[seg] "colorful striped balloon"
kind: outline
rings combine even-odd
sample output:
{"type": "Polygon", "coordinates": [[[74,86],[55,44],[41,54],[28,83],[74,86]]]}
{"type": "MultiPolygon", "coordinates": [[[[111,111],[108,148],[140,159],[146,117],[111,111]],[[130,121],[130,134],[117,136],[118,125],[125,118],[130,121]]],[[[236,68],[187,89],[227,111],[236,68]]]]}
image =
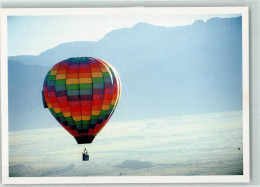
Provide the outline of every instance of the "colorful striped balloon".
{"type": "Polygon", "coordinates": [[[95,137],[106,124],[112,115],[119,101],[121,89],[119,76],[116,70],[106,62],[99,59],[88,57],[77,57],[75,58],[70,58],[60,62],[53,66],[47,74],[44,81],[42,94],[44,107],[49,109],[52,114],[61,125],[73,136],[74,136],[78,144],[91,143],[95,137]]]}

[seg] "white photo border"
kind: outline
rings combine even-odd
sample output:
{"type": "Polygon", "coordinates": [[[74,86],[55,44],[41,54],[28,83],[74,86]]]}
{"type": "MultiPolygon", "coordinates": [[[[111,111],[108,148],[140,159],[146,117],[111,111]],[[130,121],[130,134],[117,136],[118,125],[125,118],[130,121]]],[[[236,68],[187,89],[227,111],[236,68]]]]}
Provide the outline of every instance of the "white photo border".
{"type": "Polygon", "coordinates": [[[119,7],[117,8],[31,8],[25,9],[21,8],[17,9],[1,9],[1,28],[1,88],[1,115],[2,149],[2,180],[3,184],[70,184],[97,183],[101,184],[108,183],[246,183],[250,182],[250,143],[249,134],[250,130],[249,125],[249,24],[248,7],[148,7],[119,7]],[[242,14],[242,42],[243,94],[243,175],[217,175],[199,176],[116,176],[82,177],[9,177],[8,134],[8,76],[7,33],[7,16],[58,15],[107,15],[111,14],[124,15],[128,14],[133,15],[167,14],[177,14],[181,15],[188,14],[242,14]]]}

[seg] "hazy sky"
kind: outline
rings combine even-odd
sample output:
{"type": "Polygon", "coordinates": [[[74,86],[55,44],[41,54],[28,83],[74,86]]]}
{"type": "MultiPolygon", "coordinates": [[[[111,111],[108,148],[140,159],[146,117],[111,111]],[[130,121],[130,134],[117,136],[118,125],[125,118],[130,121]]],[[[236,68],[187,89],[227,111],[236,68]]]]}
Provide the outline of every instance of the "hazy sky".
{"type": "Polygon", "coordinates": [[[71,16],[8,16],[8,56],[23,55],[38,55],[42,52],[50,48],[52,48],[62,43],[76,41],[96,41],[104,37],[106,33],[119,28],[129,28],[138,23],[139,22],[146,22],[155,25],[165,26],[169,27],[173,26],[188,25],[199,19],[205,21],[213,17],[234,17],[241,16],[236,14],[222,15],[211,14],[205,15],[202,15],[152,15],[143,15],[139,16],[127,15],[122,16],[114,15],[105,15],[71,16]]]}

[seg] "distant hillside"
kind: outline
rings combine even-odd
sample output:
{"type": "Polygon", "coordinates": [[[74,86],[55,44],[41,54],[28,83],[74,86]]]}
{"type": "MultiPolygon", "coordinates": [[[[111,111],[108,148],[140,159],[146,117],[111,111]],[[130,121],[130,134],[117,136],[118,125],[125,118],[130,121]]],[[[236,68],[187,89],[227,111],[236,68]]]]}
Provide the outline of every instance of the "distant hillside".
{"type": "Polygon", "coordinates": [[[31,167],[25,166],[22,164],[15,164],[17,165],[13,165],[9,166],[9,176],[12,177],[30,176],[32,176],[32,175],[35,171],[31,167]]]}
{"type": "MultiPolygon", "coordinates": [[[[206,22],[198,21],[191,25],[176,27],[168,27],[156,26],[145,23],[140,23],[130,28],[125,28],[112,31],[102,39],[96,42],[82,41],[65,43],[43,52],[38,56],[9,56],[9,92],[11,109],[9,111],[13,116],[20,115],[18,111],[25,111],[23,115],[32,115],[29,109],[34,107],[35,111],[43,111],[40,105],[42,84],[43,79],[49,68],[58,62],[70,57],[83,56],[89,56],[99,58],[110,62],[119,72],[122,83],[122,95],[121,100],[112,120],[129,120],[177,115],[238,110],[242,110],[242,40],[241,17],[235,18],[213,18],[206,22]],[[27,84],[34,90],[28,98],[28,90],[23,90],[23,84],[27,84]],[[17,88],[19,89],[19,93],[11,93],[17,88]],[[20,82],[27,79],[27,83],[20,82]],[[23,109],[24,105],[28,108],[23,109]]],[[[27,118],[20,116],[19,120],[23,121],[20,126],[33,128],[40,124],[31,125],[25,122],[27,118]]],[[[50,114],[41,113],[36,117],[40,122],[44,119],[51,118],[50,114]]],[[[17,119],[12,119],[10,127],[19,126],[14,124],[17,119]]]]}
{"type": "Polygon", "coordinates": [[[13,61],[9,61],[8,68],[9,73],[8,78],[9,109],[9,130],[20,130],[36,128],[57,127],[55,123],[55,119],[51,117],[48,110],[43,110],[42,97],[41,93],[43,81],[44,78],[49,69],[49,68],[44,67],[36,65],[24,65],[18,62],[13,61]]]}

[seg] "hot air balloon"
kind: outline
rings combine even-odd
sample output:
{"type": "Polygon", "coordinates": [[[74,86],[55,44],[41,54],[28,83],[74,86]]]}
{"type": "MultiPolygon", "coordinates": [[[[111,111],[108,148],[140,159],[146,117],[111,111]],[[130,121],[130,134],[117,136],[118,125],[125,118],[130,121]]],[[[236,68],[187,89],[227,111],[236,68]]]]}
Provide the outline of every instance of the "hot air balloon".
{"type": "Polygon", "coordinates": [[[91,143],[95,137],[107,123],[114,111],[119,101],[121,89],[120,88],[120,81],[118,73],[111,65],[104,61],[96,58],[88,57],[77,57],[64,60],[58,63],[51,68],[47,74],[44,81],[42,94],[44,107],[49,109],[49,110],[54,117],[76,140],[78,144],[82,144],[91,143]]]}

